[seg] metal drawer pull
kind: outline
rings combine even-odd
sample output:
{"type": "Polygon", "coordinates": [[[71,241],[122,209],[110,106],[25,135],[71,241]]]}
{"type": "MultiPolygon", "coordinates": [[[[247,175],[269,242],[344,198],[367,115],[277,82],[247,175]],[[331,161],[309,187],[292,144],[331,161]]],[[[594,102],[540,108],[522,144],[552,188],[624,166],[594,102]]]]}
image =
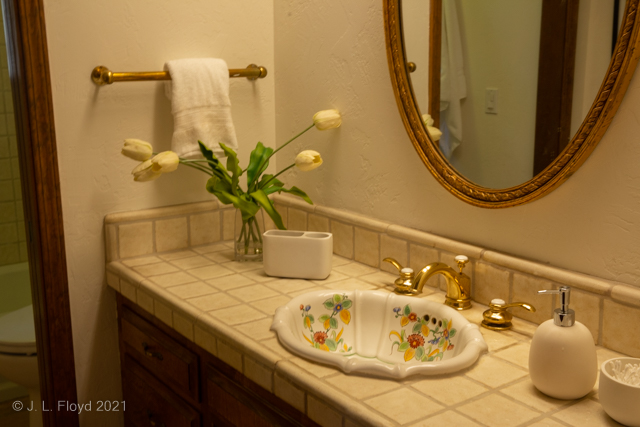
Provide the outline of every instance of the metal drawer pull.
{"type": "Polygon", "coordinates": [[[148,415],[149,422],[151,426],[160,427],[166,427],[164,423],[162,422],[157,422],[153,420],[153,416],[154,414],[149,410],[147,411],[148,415]]]}
{"type": "Polygon", "coordinates": [[[143,350],[145,355],[149,357],[154,357],[161,361],[163,360],[163,356],[160,352],[156,351],[151,351],[149,345],[145,342],[142,343],[143,350]]]}

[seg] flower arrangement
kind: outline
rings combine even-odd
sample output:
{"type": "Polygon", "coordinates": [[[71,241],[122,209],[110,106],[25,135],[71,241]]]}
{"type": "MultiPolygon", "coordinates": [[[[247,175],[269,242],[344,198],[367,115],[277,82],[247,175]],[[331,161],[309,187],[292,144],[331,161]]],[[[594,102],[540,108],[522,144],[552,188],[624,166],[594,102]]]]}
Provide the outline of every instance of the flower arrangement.
{"type": "Polygon", "coordinates": [[[295,166],[302,171],[310,171],[320,166],[323,161],[319,152],[306,150],[299,153],[292,164],[284,168],[275,174],[265,174],[270,158],[293,141],[314,127],[320,130],[337,129],[341,124],[341,116],[338,110],[323,110],[314,115],[312,124],[275,150],[259,142],[251,153],[248,166],[244,169],[240,167],[236,152],[223,143],[219,144],[227,158],[226,167],[204,143],[197,141],[204,159],[185,159],[180,157],[173,151],[155,153],[150,143],[137,139],[126,139],[122,151],[123,155],[142,162],[131,171],[136,182],[145,182],[155,180],[163,174],[176,170],[180,164],[200,171],[210,176],[206,184],[206,190],[216,196],[220,202],[226,205],[231,204],[241,212],[242,227],[237,236],[235,247],[237,260],[255,259],[261,261],[262,249],[262,233],[257,215],[261,208],[267,213],[279,229],[286,229],[279,214],[268,197],[271,194],[284,192],[300,197],[308,203],[313,204],[305,192],[294,186],[287,188],[277,177],[295,166]],[[246,172],[247,188],[243,189],[238,181],[246,172]]]}

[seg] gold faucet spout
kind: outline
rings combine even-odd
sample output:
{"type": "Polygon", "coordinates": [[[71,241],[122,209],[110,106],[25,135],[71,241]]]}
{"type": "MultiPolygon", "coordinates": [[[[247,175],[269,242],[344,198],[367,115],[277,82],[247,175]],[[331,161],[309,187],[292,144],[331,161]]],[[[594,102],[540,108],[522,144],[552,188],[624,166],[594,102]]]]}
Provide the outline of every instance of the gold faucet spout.
{"type": "Polygon", "coordinates": [[[471,308],[470,289],[470,278],[464,273],[456,271],[444,263],[436,262],[426,266],[415,276],[414,283],[416,293],[422,292],[424,285],[429,279],[435,275],[440,274],[445,277],[447,285],[447,292],[445,302],[448,305],[458,310],[465,310],[471,308]]]}
{"type": "Polygon", "coordinates": [[[445,304],[450,306],[458,310],[465,310],[471,308],[470,287],[470,278],[462,272],[463,269],[468,260],[467,256],[460,255],[455,258],[460,271],[458,272],[446,264],[439,262],[435,262],[428,265],[421,269],[414,277],[412,268],[403,268],[397,261],[392,258],[386,258],[383,260],[392,264],[398,269],[400,276],[395,282],[395,288],[394,292],[401,295],[415,296],[421,293],[426,282],[433,276],[437,274],[441,274],[445,277],[447,284],[447,292],[445,300],[445,304]]]}

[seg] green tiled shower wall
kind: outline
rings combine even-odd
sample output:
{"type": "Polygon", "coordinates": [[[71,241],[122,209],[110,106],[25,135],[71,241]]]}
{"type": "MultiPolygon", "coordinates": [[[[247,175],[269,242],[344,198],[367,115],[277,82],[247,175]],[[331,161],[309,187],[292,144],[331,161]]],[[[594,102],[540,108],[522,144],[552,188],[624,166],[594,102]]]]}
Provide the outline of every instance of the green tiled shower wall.
{"type": "MultiPolygon", "coordinates": [[[[17,143],[10,80],[7,59],[7,53],[4,32],[4,28],[0,28],[0,266],[18,263],[27,261],[26,241],[20,178],[17,143]]],[[[0,27],[3,21],[0,17],[0,27]]]]}

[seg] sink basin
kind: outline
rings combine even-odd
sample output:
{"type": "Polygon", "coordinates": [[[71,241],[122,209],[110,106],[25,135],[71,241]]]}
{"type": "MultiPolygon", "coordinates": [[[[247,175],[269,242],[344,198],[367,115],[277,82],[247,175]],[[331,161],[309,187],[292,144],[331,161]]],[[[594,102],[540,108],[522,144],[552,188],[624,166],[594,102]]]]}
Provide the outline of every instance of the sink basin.
{"type": "Polygon", "coordinates": [[[471,365],[488,349],[477,325],[468,322],[459,312],[445,305],[419,298],[398,295],[381,291],[351,291],[327,290],[306,293],[293,299],[287,304],[277,309],[271,329],[277,333],[280,343],[292,353],[313,361],[335,366],[348,373],[355,372],[394,378],[404,378],[413,374],[434,375],[456,372],[471,365]]]}

